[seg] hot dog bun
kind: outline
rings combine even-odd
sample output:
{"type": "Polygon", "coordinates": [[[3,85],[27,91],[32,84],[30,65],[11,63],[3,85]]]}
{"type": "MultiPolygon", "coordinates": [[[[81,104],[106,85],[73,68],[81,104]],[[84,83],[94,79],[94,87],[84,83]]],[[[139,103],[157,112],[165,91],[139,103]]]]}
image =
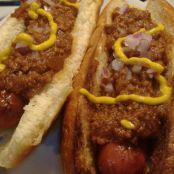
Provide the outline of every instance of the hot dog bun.
{"type": "MultiPolygon", "coordinates": [[[[104,29],[104,25],[111,23],[111,15],[113,11],[116,7],[120,7],[127,3],[131,6],[143,9],[146,8],[150,13],[154,22],[158,23],[162,23],[165,27],[165,34],[168,41],[167,50],[167,57],[170,61],[168,69],[168,79],[171,83],[173,77],[174,59],[174,45],[173,41],[174,35],[174,27],[173,23],[174,9],[164,0],[149,0],[147,5],[137,1],[111,0],[107,6],[104,10],[99,19],[98,24],[89,44],[88,50],[84,58],[80,71],[76,77],[74,83],[73,82],[74,89],[72,93],[68,99],[68,101],[64,118],[63,126],[62,149],[61,153],[63,162],[64,170],[66,174],[89,173],[93,174],[95,173],[99,173],[99,169],[97,167],[97,158],[95,154],[97,150],[96,149],[91,141],[90,129],[88,118],[89,112],[90,114],[88,100],[84,96],[79,93],[80,88],[84,87],[93,89],[93,92],[98,90],[100,83],[99,77],[100,77],[103,65],[105,65],[107,57],[105,53],[104,42],[105,38],[104,29]]],[[[169,120],[166,127],[166,132],[165,138],[159,144],[158,151],[160,148],[163,154],[161,160],[158,164],[158,168],[154,169],[156,173],[171,174],[174,172],[174,167],[173,162],[174,158],[173,147],[173,117],[173,109],[172,100],[168,102],[169,116],[169,120]]],[[[117,151],[117,149],[122,147],[111,145],[110,146],[117,151]]],[[[128,168],[129,172],[134,171],[127,167],[125,161],[125,168],[128,168]]],[[[139,161],[139,163],[144,160],[143,156],[139,161]]],[[[112,173],[109,169],[104,171],[112,173]]],[[[134,151],[128,153],[136,154],[134,151]]],[[[114,154],[117,152],[113,153],[113,158],[115,158],[114,154]]],[[[98,163],[102,163],[100,159],[98,163]]],[[[138,151],[139,154],[139,150],[134,150],[138,151]]],[[[107,156],[104,156],[103,159],[107,156]]],[[[107,112],[106,110],[103,112],[107,112]]]]}
{"type": "MultiPolygon", "coordinates": [[[[80,7],[73,31],[72,30],[73,42],[72,51],[71,55],[67,58],[63,69],[55,75],[51,83],[47,84],[44,88],[39,94],[34,96],[30,101],[28,105],[24,107],[25,112],[24,112],[18,125],[11,136],[9,138],[6,144],[1,146],[0,151],[0,166],[7,168],[11,168],[15,166],[27,155],[31,152],[33,148],[37,146],[41,141],[43,136],[53,122],[65,101],[67,97],[72,90],[72,84],[73,78],[78,71],[80,65],[88,44],[90,36],[94,28],[97,18],[100,6],[102,2],[101,0],[80,0],[80,7]]],[[[0,51],[1,51],[9,46],[16,35],[21,32],[25,31],[25,26],[23,21],[12,17],[8,17],[3,23],[0,27],[0,51]]]]}
{"type": "MultiPolygon", "coordinates": [[[[173,8],[163,0],[159,1],[151,1],[149,2],[147,7],[152,14],[152,16],[154,19],[163,23],[167,26],[167,33],[169,33],[171,37],[172,38],[173,38],[174,32],[173,18],[174,16],[173,8]],[[157,15],[160,13],[162,15],[157,15]]],[[[172,99],[170,108],[169,108],[171,113],[169,119],[168,133],[167,136],[166,140],[167,144],[164,151],[164,157],[162,161],[161,162],[161,173],[164,174],[166,173],[171,174],[174,172],[174,164],[173,166],[174,161],[173,144],[174,134],[173,130],[174,122],[173,104],[173,100],[172,99]]],[[[173,57],[174,53],[174,50],[173,41],[171,41],[171,45],[169,46],[168,55],[171,62],[171,66],[169,68],[170,75],[169,76],[171,79],[172,80],[173,75],[174,61],[173,57]]]]}

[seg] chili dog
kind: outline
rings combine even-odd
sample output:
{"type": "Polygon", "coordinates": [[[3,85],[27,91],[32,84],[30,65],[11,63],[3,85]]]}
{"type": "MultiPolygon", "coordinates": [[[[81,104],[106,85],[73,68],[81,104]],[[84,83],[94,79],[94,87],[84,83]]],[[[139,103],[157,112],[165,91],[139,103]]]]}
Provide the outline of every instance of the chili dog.
{"type": "Polygon", "coordinates": [[[173,52],[174,46],[173,42],[174,32],[173,20],[174,10],[165,0],[149,0],[145,10],[138,3],[133,5],[131,1],[111,0],[101,15],[96,29],[91,39],[88,50],[84,58],[80,71],[73,84],[75,89],[69,98],[67,105],[63,124],[62,157],[65,173],[68,174],[96,173],[103,174],[170,174],[174,173],[174,169],[173,160],[174,156],[173,149],[173,111],[172,107],[173,95],[172,91],[173,85],[173,52]]]}
{"type": "Polygon", "coordinates": [[[40,143],[44,134],[48,129],[55,118],[72,89],[72,79],[77,72],[80,65],[88,44],[90,36],[94,28],[97,18],[99,9],[102,2],[101,0],[83,0],[79,1],[73,0],[41,0],[31,1],[21,1],[21,5],[0,25],[0,80],[1,78],[0,88],[0,167],[11,168],[17,165],[24,157],[28,155],[30,151],[40,143]]]}

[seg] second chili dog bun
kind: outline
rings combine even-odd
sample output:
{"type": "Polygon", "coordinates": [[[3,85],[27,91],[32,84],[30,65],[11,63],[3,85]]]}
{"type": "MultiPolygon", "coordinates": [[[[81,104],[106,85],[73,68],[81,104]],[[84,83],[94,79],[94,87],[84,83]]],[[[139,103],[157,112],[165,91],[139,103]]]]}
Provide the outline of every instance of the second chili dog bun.
{"type": "MultiPolygon", "coordinates": [[[[100,90],[100,76],[104,66],[107,64],[108,59],[105,45],[106,35],[104,31],[104,27],[110,25],[112,21],[112,13],[114,9],[122,7],[127,3],[132,7],[138,8],[137,11],[146,7],[147,13],[147,19],[151,13],[152,21],[151,25],[162,23],[165,27],[163,34],[166,40],[166,55],[169,62],[169,67],[166,67],[167,74],[166,77],[172,89],[173,88],[172,83],[174,64],[173,65],[174,49],[174,27],[173,23],[174,9],[164,0],[149,0],[147,6],[146,6],[138,1],[133,1],[111,0],[99,18],[98,24],[90,42],[88,50],[84,58],[80,71],[73,84],[75,89],[68,99],[63,125],[62,156],[65,174],[71,174],[86,173],[90,174],[101,173],[122,173],[126,174],[129,172],[132,174],[146,172],[147,174],[152,163],[156,164],[152,171],[163,174],[172,174],[174,170],[173,163],[174,156],[173,149],[173,108],[172,101],[168,100],[166,103],[166,107],[169,112],[167,120],[162,123],[166,131],[159,130],[158,124],[156,128],[152,123],[158,117],[147,117],[154,111],[148,110],[143,115],[142,119],[148,128],[155,130],[150,136],[149,131],[142,126],[137,129],[126,121],[126,126],[133,130],[132,132],[139,137],[140,142],[138,142],[132,138],[130,133],[125,134],[121,128],[119,132],[119,124],[116,123],[118,118],[112,117],[112,113],[114,116],[114,109],[112,112],[112,105],[110,110],[103,104],[97,104],[91,101],[99,101],[96,98],[82,95],[79,91],[82,87],[92,91],[89,91],[96,96],[101,96],[100,90]],[[121,135],[124,134],[126,141],[122,144],[115,142],[116,135],[121,135]],[[149,160],[144,154],[160,156],[160,159],[154,158],[149,160]],[[153,139],[160,131],[161,136],[155,145],[153,145],[155,140],[153,139]],[[137,154],[138,157],[137,166],[134,165],[134,158],[137,154]],[[151,142],[144,147],[144,143],[143,138],[151,142]],[[133,165],[128,172],[124,167],[128,169],[131,162],[133,165]],[[147,146],[154,147],[148,150],[147,146]],[[122,163],[120,158],[125,157],[122,163]],[[96,113],[90,110],[92,107],[96,113]],[[114,129],[113,122],[117,128],[114,129]],[[111,131],[115,136],[110,135],[111,131]],[[125,161],[127,157],[130,161],[125,161]],[[107,162],[111,159],[111,163],[107,162]],[[96,118],[98,121],[94,122],[96,118]],[[107,124],[104,123],[106,119],[107,124]]],[[[124,114],[124,111],[130,110],[131,114],[136,116],[137,109],[128,108],[126,102],[122,114],[124,114]]],[[[108,29],[108,33],[114,33],[114,26],[109,28],[108,29]]],[[[116,31],[124,32],[121,27],[116,31]]],[[[116,85],[125,85],[121,82],[116,85]]],[[[129,29],[129,23],[125,26],[129,29]]],[[[126,84],[123,89],[129,87],[126,84]]],[[[137,24],[140,19],[142,18],[137,18],[137,24]]],[[[113,47],[108,44],[108,48],[113,47]]],[[[108,38],[112,41],[112,37],[108,38]]],[[[117,13],[114,14],[116,17],[117,13]]]]}
{"type": "MultiPolygon", "coordinates": [[[[167,54],[170,61],[169,69],[169,78],[172,84],[172,88],[173,87],[174,63],[174,45],[173,47],[174,42],[173,37],[174,39],[174,8],[164,0],[160,0],[160,1],[155,0],[153,1],[149,1],[147,5],[147,9],[151,12],[152,18],[156,19],[155,20],[165,24],[166,28],[166,35],[168,35],[167,37],[170,43],[168,47],[167,54]]],[[[174,150],[173,146],[174,140],[174,104],[172,99],[171,105],[169,107],[170,113],[169,118],[168,131],[166,141],[167,142],[164,148],[165,148],[164,153],[164,157],[162,161],[161,162],[161,173],[164,174],[170,174],[174,173],[174,150]]]]}
{"type": "MultiPolygon", "coordinates": [[[[17,126],[9,130],[1,130],[3,136],[6,131],[8,132],[8,136],[5,142],[0,142],[0,167],[10,168],[14,167],[20,162],[41,142],[42,138],[52,124],[70,92],[72,91],[72,86],[73,78],[76,74],[80,65],[87,47],[91,33],[92,33],[96,22],[100,6],[102,2],[101,0],[81,0],[79,2],[80,6],[74,26],[71,33],[72,39],[72,47],[71,54],[67,57],[65,62],[62,66],[62,69],[54,75],[51,82],[45,85],[43,89],[37,94],[31,97],[27,105],[26,105],[21,101],[18,100],[17,96],[11,96],[11,98],[17,102],[11,104],[12,109],[18,113],[22,110],[18,110],[18,106],[22,107],[24,112],[17,126]]],[[[15,18],[18,14],[18,12],[15,17],[10,17],[4,20],[0,27],[0,53],[5,49],[9,47],[19,33],[25,32],[25,25],[24,21],[20,17],[15,18]]],[[[63,5],[67,5],[58,1],[54,1],[60,6],[63,5]]],[[[35,28],[38,30],[43,30],[38,27],[35,28]]],[[[54,19],[57,20],[62,20],[62,16],[60,19],[54,19]]],[[[49,21],[45,17],[44,21],[45,20],[49,21]]],[[[43,2],[40,0],[36,2],[43,2]]],[[[22,15],[26,14],[28,13],[22,13],[22,15]]],[[[8,124],[14,124],[15,120],[14,122],[8,124]]],[[[46,16],[51,18],[50,15],[46,16]]],[[[31,3],[28,0],[27,3],[31,3]]],[[[21,51],[20,54],[24,54],[21,51]]],[[[33,9],[35,10],[36,5],[33,9]]],[[[20,15],[20,13],[22,12],[18,11],[20,15]]],[[[54,5],[54,2],[51,3],[54,5]]],[[[46,1],[43,3],[47,3],[46,1]]]]}

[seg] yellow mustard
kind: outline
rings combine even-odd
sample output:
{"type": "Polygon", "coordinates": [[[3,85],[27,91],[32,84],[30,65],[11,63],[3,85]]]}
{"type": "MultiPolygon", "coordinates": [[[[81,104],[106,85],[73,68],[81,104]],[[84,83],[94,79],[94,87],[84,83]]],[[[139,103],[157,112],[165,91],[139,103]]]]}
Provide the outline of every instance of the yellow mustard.
{"type": "Polygon", "coordinates": [[[117,54],[118,57],[126,64],[131,64],[131,65],[135,64],[139,64],[149,67],[159,73],[161,73],[164,69],[165,68],[161,65],[157,63],[153,62],[150,60],[146,58],[142,57],[141,59],[137,57],[135,57],[127,58],[127,57],[124,53],[121,46],[123,42],[125,39],[125,37],[121,37],[123,38],[120,38],[116,41],[114,45],[114,49],[117,54]]]}
{"type": "Polygon", "coordinates": [[[6,66],[4,64],[0,64],[0,72],[4,70],[6,66]]]}
{"type": "Polygon", "coordinates": [[[1,61],[5,60],[10,53],[11,51],[11,47],[10,47],[8,48],[7,48],[0,52],[0,61],[1,61]]]}
{"type": "Polygon", "coordinates": [[[125,128],[131,130],[135,129],[135,125],[130,121],[126,119],[122,119],[120,122],[121,125],[125,128]]]}
{"type": "Polygon", "coordinates": [[[31,50],[36,51],[40,51],[45,50],[49,48],[55,43],[56,39],[57,28],[57,24],[54,21],[52,15],[48,12],[40,8],[40,6],[35,2],[34,1],[31,5],[29,12],[28,10],[28,15],[33,19],[37,19],[38,17],[38,15],[40,15],[47,18],[49,22],[51,29],[50,35],[49,39],[40,44],[37,45],[33,44],[33,39],[30,35],[25,33],[21,33],[16,37],[15,42],[19,42],[22,41],[26,43],[30,48],[31,50]]]}
{"type": "MultiPolygon", "coordinates": [[[[160,90],[162,94],[162,95],[158,97],[142,96],[134,94],[128,94],[130,95],[125,94],[117,96],[116,98],[104,96],[100,96],[98,97],[92,94],[84,88],[80,89],[80,93],[84,95],[92,102],[96,103],[111,104],[115,104],[122,101],[132,100],[137,102],[146,104],[151,105],[157,105],[166,102],[170,97],[172,92],[172,88],[167,85],[167,81],[164,76],[160,75],[160,74],[164,69],[165,68],[161,65],[157,63],[153,62],[147,58],[142,58],[134,57],[128,58],[124,53],[121,47],[121,46],[125,39],[125,37],[121,38],[120,38],[115,42],[114,46],[114,50],[118,57],[126,64],[132,64],[130,65],[137,64],[141,64],[145,66],[149,67],[157,72],[158,74],[156,78],[160,85],[160,90]]],[[[158,25],[158,26],[148,31],[143,30],[144,31],[152,35],[164,30],[164,26],[161,24],[158,25]]],[[[142,29],[140,30],[142,33],[142,29]]]]}
{"type": "Polygon", "coordinates": [[[60,2],[61,2],[69,6],[70,6],[74,7],[78,9],[80,6],[79,2],[72,3],[66,0],[60,0],[60,2]]]}
{"type": "MultiPolygon", "coordinates": [[[[40,15],[47,18],[49,22],[51,30],[49,39],[40,44],[37,45],[33,44],[33,37],[26,33],[21,33],[15,37],[14,43],[23,42],[27,44],[30,48],[31,50],[36,51],[40,51],[45,50],[52,46],[56,41],[57,28],[57,24],[54,21],[52,15],[48,12],[42,9],[38,3],[34,2],[32,3],[31,3],[29,11],[28,9],[28,14],[32,19],[36,20],[38,17],[40,15]]],[[[6,59],[8,55],[9,55],[11,51],[11,47],[8,48],[0,52],[0,62],[6,59]]],[[[5,69],[5,65],[4,64],[0,64],[0,72],[4,70],[5,69]]]]}
{"type": "MultiPolygon", "coordinates": [[[[1,62],[6,59],[8,55],[9,55],[11,51],[11,47],[7,48],[0,52],[0,62],[1,62]]],[[[0,72],[1,72],[5,69],[5,65],[1,63],[0,64],[0,72]]]]}
{"type": "Polygon", "coordinates": [[[32,2],[30,5],[30,9],[33,11],[35,11],[40,8],[40,4],[36,3],[37,2],[32,2]]]}

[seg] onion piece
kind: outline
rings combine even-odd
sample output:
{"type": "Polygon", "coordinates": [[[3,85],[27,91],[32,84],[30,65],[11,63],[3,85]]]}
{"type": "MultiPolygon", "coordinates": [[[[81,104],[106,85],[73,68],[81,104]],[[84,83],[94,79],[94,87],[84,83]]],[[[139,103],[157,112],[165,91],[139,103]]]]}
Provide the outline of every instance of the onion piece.
{"type": "Polygon", "coordinates": [[[44,2],[51,6],[54,6],[55,4],[56,3],[52,1],[54,0],[43,0],[44,2]]]}
{"type": "Polygon", "coordinates": [[[114,87],[113,87],[112,83],[107,83],[109,84],[105,85],[105,91],[109,93],[112,93],[114,91],[114,87]]]}
{"type": "Polygon", "coordinates": [[[143,40],[145,39],[141,40],[139,45],[138,46],[137,51],[145,53],[143,52],[147,52],[147,50],[148,50],[150,46],[150,42],[147,40],[143,40]]]}
{"type": "Polygon", "coordinates": [[[149,77],[152,78],[154,77],[155,73],[156,72],[152,69],[149,69],[146,71],[149,77]]]}
{"type": "Polygon", "coordinates": [[[113,70],[118,71],[122,69],[124,65],[124,63],[119,59],[118,58],[114,59],[111,63],[111,66],[113,70]]]}
{"type": "Polygon", "coordinates": [[[36,32],[41,33],[45,30],[44,29],[43,27],[38,27],[38,25],[34,25],[32,29],[36,32]]]}
{"type": "Polygon", "coordinates": [[[152,40],[152,35],[149,34],[144,32],[137,32],[139,33],[135,33],[134,36],[136,38],[142,40],[148,40],[150,43],[152,40]]]}
{"type": "Polygon", "coordinates": [[[138,32],[140,33],[131,34],[133,35],[128,35],[125,40],[125,45],[134,50],[141,51],[139,52],[143,52],[148,51],[146,50],[150,47],[150,43],[152,40],[152,36],[149,34],[142,32],[138,32]]]}
{"type": "Polygon", "coordinates": [[[44,10],[46,11],[50,11],[50,8],[48,6],[44,6],[44,10]]]}
{"type": "Polygon", "coordinates": [[[37,25],[33,26],[32,30],[35,32],[39,33],[43,33],[50,32],[50,27],[47,23],[44,27],[40,27],[37,25]]]}
{"type": "Polygon", "coordinates": [[[155,73],[156,72],[152,69],[148,69],[146,72],[149,74],[155,73]]]}
{"type": "Polygon", "coordinates": [[[126,80],[131,80],[132,78],[132,73],[128,68],[126,76],[126,80]]]}
{"type": "Polygon", "coordinates": [[[139,39],[137,39],[133,36],[135,35],[128,35],[125,39],[125,43],[124,41],[125,45],[125,46],[129,47],[131,49],[135,50],[136,48],[139,44],[139,39]]]}
{"type": "Polygon", "coordinates": [[[20,43],[16,43],[15,47],[16,49],[20,48],[27,47],[27,44],[24,42],[18,42],[20,43]]]}
{"type": "Polygon", "coordinates": [[[109,72],[108,68],[104,67],[101,75],[102,77],[102,78],[106,79],[110,78],[110,70],[109,72]]]}
{"type": "Polygon", "coordinates": [[[124,4],[120,9],[118,13],[121,15],[125,14],[127,11],[129,7],[128,4],[124,4]]]}
{"type": "Polygon", "coordinates": [[[142,69],[142,66],[140,65],[134,65],[132,68],[132,72],[136,73],[140,73],[142,69]]]}

